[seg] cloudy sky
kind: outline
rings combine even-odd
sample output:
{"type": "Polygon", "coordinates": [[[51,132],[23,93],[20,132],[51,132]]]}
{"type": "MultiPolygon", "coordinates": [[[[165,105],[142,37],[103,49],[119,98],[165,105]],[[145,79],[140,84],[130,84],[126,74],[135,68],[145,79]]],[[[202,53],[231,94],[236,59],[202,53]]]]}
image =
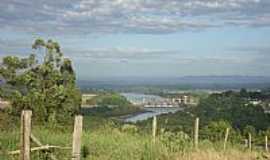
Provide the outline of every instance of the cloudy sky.
{"type": "Polygon", "coordinates": [[[265,0],[0,0],[0,57],[11,55],[25,56],[32,52],[31,45],[35,38],[42,37],[46,39],[50,38],[59,41],[66,56],[72,58],[79,79],[96,79],[114,77],[136,76],[153,77],[176,77],[190,75],[259,75],[270,76],[270,0],[265,0]]]}

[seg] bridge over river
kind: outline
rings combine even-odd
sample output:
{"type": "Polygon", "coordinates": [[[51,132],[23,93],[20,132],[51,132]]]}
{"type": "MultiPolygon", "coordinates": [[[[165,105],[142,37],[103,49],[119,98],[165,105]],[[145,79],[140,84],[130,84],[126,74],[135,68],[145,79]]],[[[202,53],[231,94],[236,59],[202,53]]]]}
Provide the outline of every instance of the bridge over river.
{"type": "Polygon", "coordinates": [[[175,103],[168,99],[155,95],[140,94],[134,93],[123,93],[120,95],[122,95],[127,98],[127,100],[131,102],[134,105],[138,106],[142,106],[146,108],[170,108],[179,107],[179,103],[175,103]]]}
{"type": "Polygon", "coordinates": [[[180,107],[179,104],[173,103],[167,99],[156,95],[139,94],[135,93],[123,93],[120,95],[122,95],[127,98],[127,100],[131,102],[133,104],[139,106],[143,106],[146,112],[134,115],[130,115],[125,118],[124,121],[129,122],[136,122],[138,121],[145,120],[154,116],[155,116],[168,113],[174,113],[178,111],[179,111],[184,109],[180,107]]]}

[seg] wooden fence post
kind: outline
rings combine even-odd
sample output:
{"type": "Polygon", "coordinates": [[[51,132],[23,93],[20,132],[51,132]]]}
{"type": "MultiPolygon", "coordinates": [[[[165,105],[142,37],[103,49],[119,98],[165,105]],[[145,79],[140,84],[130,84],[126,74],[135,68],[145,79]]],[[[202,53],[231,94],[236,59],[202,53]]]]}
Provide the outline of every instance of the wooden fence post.
{"type": "Polygon", "coordinates": [[[244,139],[244,144],[245,142],[244,146],[245,144],[245,148],[248,148],[248,139],[244,139]]]}
{"type": "Polygon", "coordinates": [[[265,151],[268,152],[268,136],[266,134],[265,139],[265,151]]]}
{"type": "Polygon", "coordinates": [[[31,150],[30,145],[31,127],[31,121],[32,111],[28,110],[23,110],[21,114],[21,133],[20,137],[21,141],[20,158],[20,160],[30,160],[30,152],[31,150]]]}
{"type": "Polygon", "coordinates": [[[155,142],[156,136],[157,125],[157,121],[156,116],[153,117],[152,128],[152,134],[153,142],[155,142]]]}
{"type": "Polygon", "coordinates": [[[80,160],[80,156],[81,144],[81,139],[83,123],[83,117],[80,115],[75,117],[74,127],[73,138],[72,155],[72,160],[80,160]]]}
{"type": "Polygon", "coordinates": [[[194,145],[195,149],[198,149],[198,145],[199,131],[199,118],[196,118],[194,126],[194,145]]]}
{"type": "Polygon", "coordinates": [[[252,137],[251,133],[248,133],[248,147],[251,152],[252,149],[252,137]]]}
{"type": "Polygon", "coordinates": [[[228,128],[226,128],[226,130],[224,142],[224,147],[223,145],[224,149],[225,151],[226,149],[226,147],[228,139],[230,129],[228,128]]]}

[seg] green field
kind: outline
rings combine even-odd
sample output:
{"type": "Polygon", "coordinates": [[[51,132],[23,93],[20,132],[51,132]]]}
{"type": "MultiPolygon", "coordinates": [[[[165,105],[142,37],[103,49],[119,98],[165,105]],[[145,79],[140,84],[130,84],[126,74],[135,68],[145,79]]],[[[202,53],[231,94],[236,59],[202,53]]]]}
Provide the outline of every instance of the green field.
{"type": "MultiPolygon", "coordinates": [[[[161,160],[183,159],[184,160],[223,160],[228,159],[237,160],[241,159],[246,160],[264,159],[267,154],[262,152],[262,148],[255,149],[251,152],[242,145],[238,145],[229,143],[226,151],[223,150],[223,145],[222,141],[218,141],[212,142],[206,139],[200,141],[198,150],[194,150],[191,136],[182,132],[175,132],[165,131],[161,128],[158,129],[158,135],[154,144],[151,134],[151,128],[144,128],[144,130],[134,125],[117,123],[116,121],[97,117],[84,117],[84,128],[82,138],[82,146],[81,153],[82,159],[89,160],[161,160]]],[[[33,124],[32,129],[32,133],[44,144],[66,147],[72,147],[72,138],[73,126],[71,125],[61,127],[57,127],[50,125],[46,126],[33,124]]],[[[20,145],[19,134],[19,125],[13,129],[5,130],[1,130],[0,135],[1,156],[0,159],[18,159],[17,155],[9,156],[7,155],[8,151],[18,150],[20,145]]],[[[64,160],[67,159],[71,159],[71,149],[59,150],[61,149],[55,149],[47,152],[43,151],[36,151],[31,153],[32,159],[37,160],[45,160],[50,159],[49,156],[52,152],[58,159],[64,160]]],[[[33,142],[32,147],[36,146],[33,142]]]]}

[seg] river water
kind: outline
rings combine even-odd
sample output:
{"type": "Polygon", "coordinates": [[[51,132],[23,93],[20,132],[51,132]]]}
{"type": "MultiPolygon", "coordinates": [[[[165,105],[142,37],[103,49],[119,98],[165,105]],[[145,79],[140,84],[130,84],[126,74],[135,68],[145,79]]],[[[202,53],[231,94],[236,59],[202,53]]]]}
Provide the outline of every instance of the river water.
{"type": "MultiPolygon", "coordinates": [[[[126,115],[121,118],[124,122],[130,122],[134,123],[138,121],[146,120],[155,116],[162,115],[160,114],[174,113],[178,111],[183,110],[183,108],[179,107],[164,106],[162,107],[144,107],[144,111],[146,112],[137,113],[139,114],[134,114],[126,115]],[[125,117],[127,118],[122,118],[125,117]]],[[[126,97],[128,101],[135,105],[139,105],[143,106],[144,103],[153,102],[153,101],[155,102],[163,100],[163,98],[159,96],[155,95],[150,95],[134,93],[121,93],[122,96],[126,97]]],[[[90,111],[94,108],[88,107],[90,108],[85,107],[82,112],[86,113],[90,111]]]]}
{"type": "MultiPolygon", "coordinates": [[[[124,119],[125,122],[135,122],[145,120],[152,117],[163,114],[170,113],[174,113],[178,111],[183,110],[183,108],[177,107],[166,106],[162,107],[144,107],[145,112],[134,115],[127,115],[128,118],[124,119]]],[[[122,96],[126,97],[128,101],[135,105],[142,105],[146,103],[148,103],[162,101],[165,99],[157,95],[153,95],[136,93],[121,93],[122,96]]]]}
{"type": "Polygon", "coordinates": [[[143,109],[147,112],[137,114],[135,115],[128,116],[128,118],[125,118],[124,121],[126,122],[130,122],[134,123],[139,121],[146,120],[149,118],[151,118],[158,115],[169,113],[174,113],[178,111],[183,110],[183,108],[177,107],[170,107],[165,108],[145,108],[143,109]]]}

